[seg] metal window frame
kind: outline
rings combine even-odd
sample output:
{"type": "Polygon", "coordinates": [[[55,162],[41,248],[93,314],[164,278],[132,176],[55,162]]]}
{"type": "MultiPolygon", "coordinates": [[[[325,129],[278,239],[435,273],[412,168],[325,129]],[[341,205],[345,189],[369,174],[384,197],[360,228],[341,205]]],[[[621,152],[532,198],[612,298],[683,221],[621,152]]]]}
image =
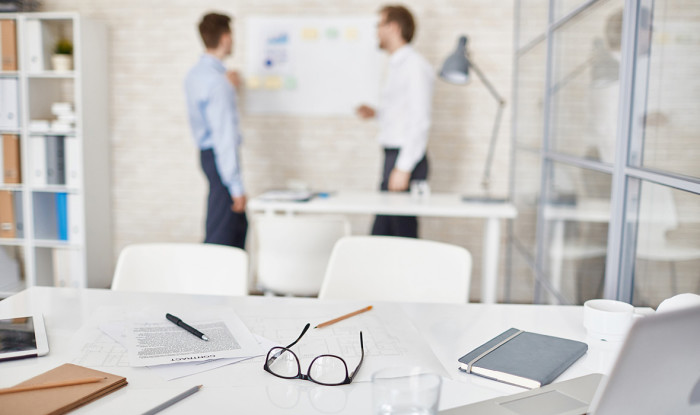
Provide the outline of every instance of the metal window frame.
{"type": "MultiPolygon", "coordinates": [[[[629,302],[633,302],[637,223],[627,222],[628,217],[638,217],[640,188],[643,181],[650,182],[700,195],[700,178],[643,167],[641,153],[644,148],[643,130],[637,130],[633,124],[635,111],[635,96],[648,87],[649,73],[643,78],[637,71],[639,36],[638,30],[640,9],[647,8],[653,12],[653,0],[626,0],[624,5],[618,120],[614,163],[610,164],[557,152],[552,149],[551,124],[555,107],[553,100],[554,42],[555,32],[567,23],[602,0],[587,0],[561,18],[555,19],[556,0],[550,0],[548,4],[548,21],[545,32],[518,49],[522,1],[516,0],[514,44],[513,102],[517,102],[518,84],[517,77],[519,58],[542,42],[546,42],[544,104],[542,146],[538,149],[519,145],[516,140],[518,124],[517,112],[513,109],[512,118],[511,160],[514,164],[511,173],[510,194],[514,199],[516,183],[515,168],[519,152],[539,153],[541,160],[540,188],[537,215],[535,257],[526,262],[532,267],[536,279],[535,284],[534,303],[541,303],[543,290],[547,290],[563,303],[567,300],[559,293],[554,292],[547,278],[545,253],[548,247],[547,228],[543,213],[544,202],[548,200],[554,165],[556,163],[612,174],[611,203],[611,214],[608,231],[607,255],[604,284],[604,297],[629,302]]],[[[520,246],[514,234],[514,224],[509,224],[509,241],[508,262],[512,261],[514,251],[522,256],[524,247],[520,246]]]]}

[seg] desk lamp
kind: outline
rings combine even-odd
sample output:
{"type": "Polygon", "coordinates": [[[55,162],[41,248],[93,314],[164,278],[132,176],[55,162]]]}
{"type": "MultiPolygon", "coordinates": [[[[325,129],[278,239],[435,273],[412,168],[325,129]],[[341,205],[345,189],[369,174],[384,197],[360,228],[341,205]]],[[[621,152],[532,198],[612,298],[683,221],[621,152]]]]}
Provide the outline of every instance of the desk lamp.
{"type": "Polygon", "coordinates": [[[489,197],[490,177],[490,172],[499,128],[505,104],[505,100],[500,96],[493,86],[486,78],[481,71],[468,56],[466,47],[467,41],[467,37],[463,35],[459,39],[456,50],[446,59],[438,76],[449,84],[464,85],[470,82],[470,71],[474,72],[487,88],[489,92],[498,103],[498,108],[495,119],[491,136],[487,158],[481,184],[485,194],[483,197],[471,197],[467,196],[463,197],[463,201],[494,202],[503,202],[505,199],[497,199],[489,197]]]}

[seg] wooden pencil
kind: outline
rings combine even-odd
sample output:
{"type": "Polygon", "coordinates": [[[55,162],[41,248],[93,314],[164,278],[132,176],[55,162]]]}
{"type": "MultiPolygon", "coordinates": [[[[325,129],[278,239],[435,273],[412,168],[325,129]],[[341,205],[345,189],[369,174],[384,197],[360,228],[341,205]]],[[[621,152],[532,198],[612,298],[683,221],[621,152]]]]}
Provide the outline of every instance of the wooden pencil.
{"type": "Polygon", "coordinates": [[[77,385],[91,383],[95,383],[107,379],[104,377],[88,377],[90,378],[85,378],[52,382],[34,385],[18,386],[8,388],[0,389],[0,394],[3,394],[36,390],[43,389],[59,387],[77,385]]]}
{"type": "Polygon", "coordinates": [[[365,312],[371,310],[373,306],[369,306],[364,308],[350,313],[331,320],[321,323],[314,327],[315,328],[321,328],[335,323],[346,319],[365,312]]]}

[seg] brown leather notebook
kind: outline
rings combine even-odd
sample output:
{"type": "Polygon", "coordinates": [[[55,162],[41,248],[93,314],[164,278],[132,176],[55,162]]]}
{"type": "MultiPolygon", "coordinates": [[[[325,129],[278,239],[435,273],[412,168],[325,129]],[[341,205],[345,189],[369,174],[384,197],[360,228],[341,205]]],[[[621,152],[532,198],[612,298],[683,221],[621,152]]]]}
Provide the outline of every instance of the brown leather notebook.
{"type": "Polygon", "coordinates": [[[36,415],[55,415],[64,414],[80,406],[84,405],[127,385],[127,378],[71,364],[65,364],[14,386],[28,386],[52,382],[93,377],[106,377],[106,379],[96,383],[57,387],[48,389],[11,393],[0,395],[0,415],[11,414],[36,415]]]}

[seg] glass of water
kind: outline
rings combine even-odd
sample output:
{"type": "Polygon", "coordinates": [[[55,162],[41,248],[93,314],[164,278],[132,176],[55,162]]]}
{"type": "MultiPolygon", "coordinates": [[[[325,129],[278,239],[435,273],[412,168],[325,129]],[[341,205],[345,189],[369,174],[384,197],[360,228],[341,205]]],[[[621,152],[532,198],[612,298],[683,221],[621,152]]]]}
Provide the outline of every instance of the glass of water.
{"type": "Polygon", "coordinates": [[[373,401],[373,415],[437,415],[441,385],[441,377],[436,374],[427,372],[418,367],[400,367],[398,368],[388,368],[375,372],[372,377],[373,401]]]}

